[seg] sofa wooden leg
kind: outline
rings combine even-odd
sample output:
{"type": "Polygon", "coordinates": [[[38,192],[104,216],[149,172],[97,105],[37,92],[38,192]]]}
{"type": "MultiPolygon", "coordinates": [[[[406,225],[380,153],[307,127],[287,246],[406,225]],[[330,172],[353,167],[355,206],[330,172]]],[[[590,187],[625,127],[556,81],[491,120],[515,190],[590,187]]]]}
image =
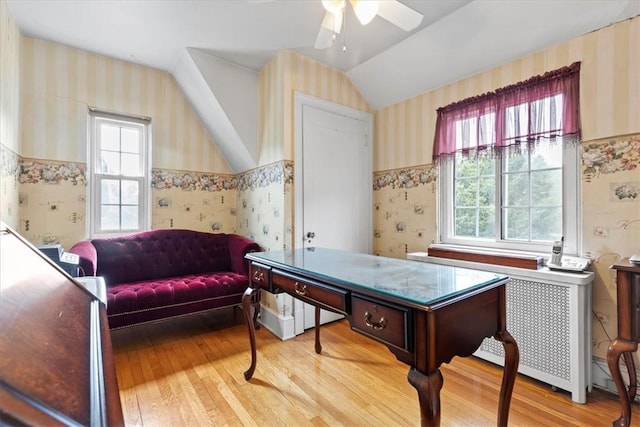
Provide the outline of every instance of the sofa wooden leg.
{"type": "Polygon", "coordinates": [[[251,351],[251,364],[248,370],[243,373],[246,380],[250,380],[254,373],[256,366],[256,356],[255,323],[255,319],[251,313],[251,308],[253,304],[255,293],[260,290],[250,287],[244,292],[242,299],[242,303],[245,319],[248,329],[251,351]]]}

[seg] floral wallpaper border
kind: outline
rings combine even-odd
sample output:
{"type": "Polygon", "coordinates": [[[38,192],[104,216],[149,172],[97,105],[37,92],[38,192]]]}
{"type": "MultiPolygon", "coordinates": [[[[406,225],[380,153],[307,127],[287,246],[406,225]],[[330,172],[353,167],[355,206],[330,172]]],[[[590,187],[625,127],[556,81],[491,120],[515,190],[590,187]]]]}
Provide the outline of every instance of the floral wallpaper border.
{"type": "MultiPolygon", "coordinates": [[[[235,175],[227,175],[155,169],[152,170],[152,188],[157,189],[179,188],[188,191],[198,190],[217,191],[237,189],[241,191],[267,186],[273,183],[291,184],[293,180],[293,162],[286,160],[235,175]]],[[[640,162],[640,135],[635,135],[607,140],[586,142],[582,146],[582,170],[584,179],[588,181],[602,174],[610,174],[622,171],[634,170],[640,162]]],[[[63,181],[68,181],[75,185],[86,185],[86,165],[81,163],[46,161],[31,159],[23,159],[0,144],[0,172],[5,176],[18,176],[20,183],[31,184],[42,183],[53,184],[63,181]]],[[[437,170],[433,164],[376,172],[374,172],[373,191],[384,188],[405,189],[436,182],[437,170]]],[[[626,183],[617,190],[620,199],[636,198],[639,193],[636,185],[626,183]]]]}
{"type": "MultiPolygon", "coordinates": [[[[238,190],[243,191],[248,189],[263,188],[274,183],[293,184],[293,161],[283,161],[235,175],[226,175],[186,171],[152,169],[151,187],[158,190],[175,188],[187,191],[209,191],[238,190]]],[[[0,145],[0,172],[7,176],[17,176],[21,184],[36,184],[40,183],[55,184],[66,180],[74,185],[86,185],[86,165],[82,163],[47,161],[31,159],[22,159],[17,155],[0,145]]]]}
{"type": "Polygon", "coordinates": [[[612,139],[587,142],[582,144],[582,165],[583,177],[588,181],[599,176],[601,174],[612,174],[618,172],[628,171],[636,169],[640,163],[640,135],[631,135],[633,136],[619,137],[612,139]]]}
{"type": "Polygon", "coordinates": [[[288,160],[279,162],[254,169],[237,175],[237,186],[238,190],[243,191],[250,189],[263,188],[275,183],[292,184],[294,175],[293,162],[288,160]]]}
{"type": "Polygon", "coordinates": [[[378,172],[374,172],[373,187],[374,191],[388,187],[392,189],[406,189],[428,184],[435,183],[437,178],[437,173],[435,165],[423,165],[409,168],[403,168],[378,172]]]}
{"type": "Polygon", "coordinates": [[[79,163],[67,162],[45,161],[30,159],[21,159],[19,162],[19,182],[22,184],[36,184],[41,183],[52,184],[56,184],[62,181],[67,181],[75,185],[86,185],[86,165],[79,163]]]}
{"type": "Polygon", "coordinates": [[[224,175],[194,172],[152,169],[151,187],[156,190],[177,188],[186,191],[207,191],[211,192],[236,189],[236,178],[232,175],[224,175]]]}

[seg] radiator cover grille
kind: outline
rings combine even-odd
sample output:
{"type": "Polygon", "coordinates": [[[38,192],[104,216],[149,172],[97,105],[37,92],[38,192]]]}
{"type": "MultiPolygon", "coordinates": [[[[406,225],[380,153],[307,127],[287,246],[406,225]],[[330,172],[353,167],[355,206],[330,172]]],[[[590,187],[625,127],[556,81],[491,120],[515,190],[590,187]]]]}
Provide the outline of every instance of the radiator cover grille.
{"type": "MultiPolygon", "coordinates": [[[[517,342],[520,350],[520,365],[528,367],[571,382],[570,320],[570,296],[568,288],[561,286],[519,279],[512,278],[506,289],[507,305],[507,320],[508,330],[517,342]]],[[[501,343],[492,339],[485,339],[479,349],[503,358],[504,350],[501,343]]]]}

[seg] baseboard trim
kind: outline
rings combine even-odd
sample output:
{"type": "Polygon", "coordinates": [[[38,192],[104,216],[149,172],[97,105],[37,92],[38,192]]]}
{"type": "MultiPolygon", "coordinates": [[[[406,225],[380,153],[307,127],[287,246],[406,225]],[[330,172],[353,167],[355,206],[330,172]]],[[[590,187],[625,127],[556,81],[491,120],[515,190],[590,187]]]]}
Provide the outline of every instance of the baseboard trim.
{"type": "Polygon", "coordinates": [[[291,315],[286,316],[276,312],[267,307],[262,306],[258,319],[258,322],[267,329],[282,340],[290,339],[295,337],[295,318],[291,315]]]}
{"type": "MultiPolygon", "coordinates": [[[[606,360],[597,357],[593,357],[592,364],[592,372],[593,386],[610,392],[617,395],[618,393],[614,383],[606,360]]],[[[620,368],[624,384],[628,387],[629,383],[629,377],[627,368],[621,357],[620,368]]],[[[640,396],[636,395],[635,402],[640,402],[640,396]]],[[[640,372],[636,377],[640,378],[640,372]]]]}

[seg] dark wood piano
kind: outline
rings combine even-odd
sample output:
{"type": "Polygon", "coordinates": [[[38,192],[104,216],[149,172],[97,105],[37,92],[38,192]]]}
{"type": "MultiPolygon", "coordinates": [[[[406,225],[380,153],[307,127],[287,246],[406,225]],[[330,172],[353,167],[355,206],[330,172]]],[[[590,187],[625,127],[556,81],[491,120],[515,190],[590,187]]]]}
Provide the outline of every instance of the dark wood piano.
{"type": "Polygon", "coordinates": [[[0,222],[0,425],[24,425],[119,426],[124,424],[118,390],[105,305],[99,298],[75,280],[9,227],[0,222]]]}

